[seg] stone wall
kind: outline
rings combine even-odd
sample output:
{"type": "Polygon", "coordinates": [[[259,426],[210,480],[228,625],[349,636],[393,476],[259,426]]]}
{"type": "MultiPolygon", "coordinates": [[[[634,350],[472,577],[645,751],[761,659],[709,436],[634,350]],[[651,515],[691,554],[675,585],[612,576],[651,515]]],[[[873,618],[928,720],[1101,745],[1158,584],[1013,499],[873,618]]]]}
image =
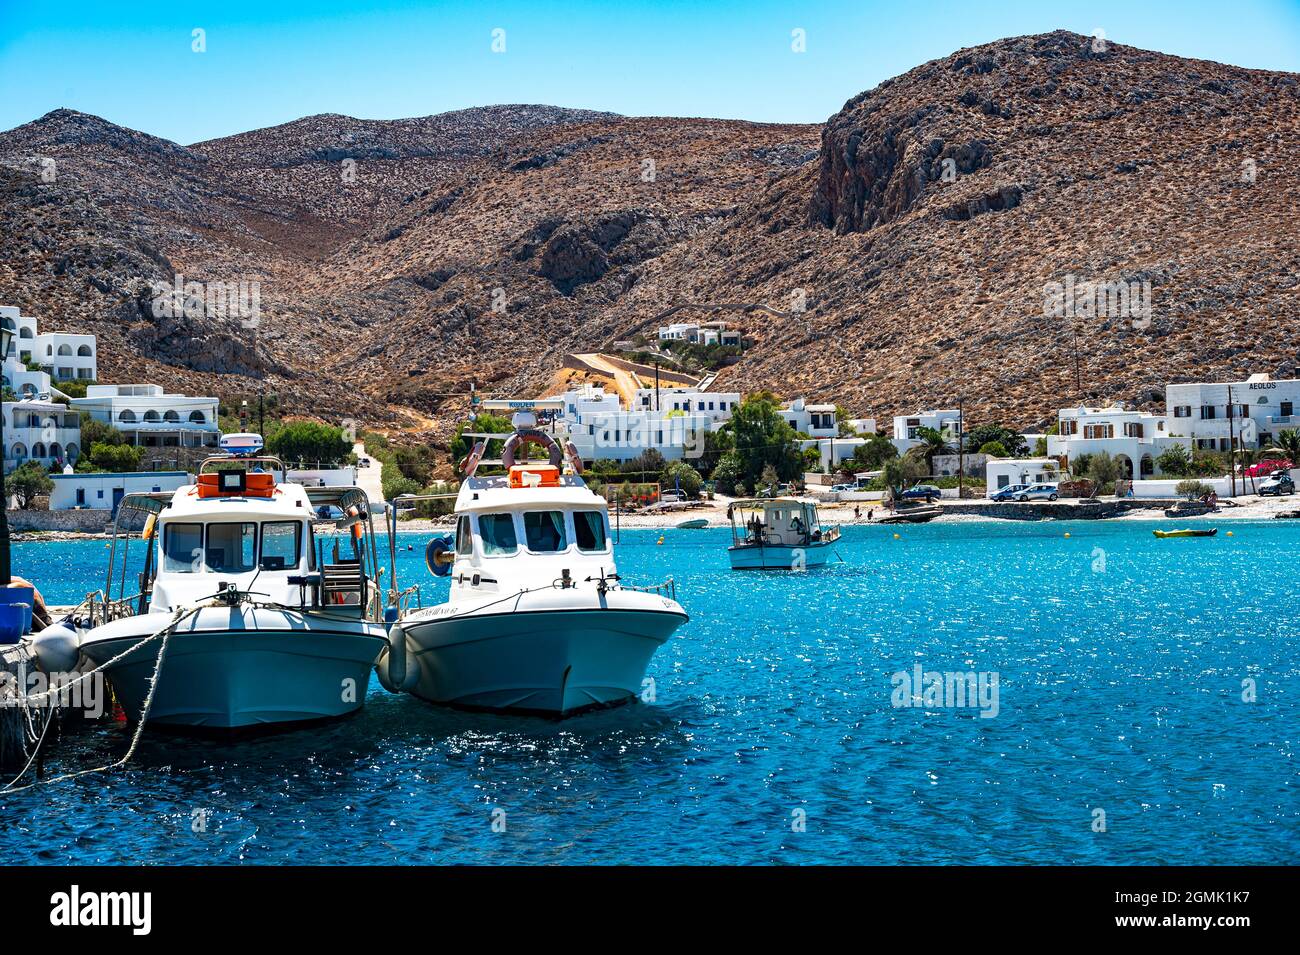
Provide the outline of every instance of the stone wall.
{"type": "Polygon", "coordinates": [[[943,504],[943,512],[1018,520],[1064,520],[1097,519],[1115,517],[1131,510],[1160,510],[1173,505],[1174,500],[1139,500],[1101,501],[1090,503],[1060,501],[1054,502],[985,502],[971,503],[954,501],[943,504]]]}
{"type": "Polygon", "coordinates": [[[112,520],[112,511],[108,509],[50,510],[27,510],[9,509],[6,514],[11,531],[55,531],[93,533],[102,533],[112,520]]]}

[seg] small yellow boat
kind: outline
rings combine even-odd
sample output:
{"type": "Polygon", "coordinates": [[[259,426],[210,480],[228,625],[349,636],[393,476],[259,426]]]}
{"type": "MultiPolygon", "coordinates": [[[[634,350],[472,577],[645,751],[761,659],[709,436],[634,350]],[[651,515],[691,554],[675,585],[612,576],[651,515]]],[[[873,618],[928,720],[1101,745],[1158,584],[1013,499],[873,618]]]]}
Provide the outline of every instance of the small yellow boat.
{"type": "Polygon", "coordinates": [[[1159,530],[1153,530],[1154,536],[1158,538],[1204,537],[1214,537],[1217,533],[1217,528],[1203,529],[1196,529],[1188,528],[1167,531],[1159,530]]]}

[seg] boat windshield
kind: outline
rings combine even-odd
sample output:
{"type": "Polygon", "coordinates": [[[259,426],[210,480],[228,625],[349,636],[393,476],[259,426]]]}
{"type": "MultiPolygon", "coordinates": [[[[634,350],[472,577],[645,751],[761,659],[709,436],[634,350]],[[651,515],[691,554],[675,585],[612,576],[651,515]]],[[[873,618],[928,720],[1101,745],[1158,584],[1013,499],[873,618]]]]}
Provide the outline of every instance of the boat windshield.
{"type": "Polygon", "coordinates": [[[514,554],[518,547],[513,515],[509,513],[485,514],[479,516],[478,521],[484,554],[490,556],[514,554]]]}
{"type": "Polygon", "coordinates": [[[535,553],[547,553],[565,550],[568,546],[563,511],[541,511],[539,512],[525,512],[523,516],[525,535],[528,549],[535,553]]]}
{"type": "Polygon", "coordinates": [[[214,523],[208,525],[206,543],[204,549],[204,563],[210,571],[228,573],[245,573],[255,570],[256,538],[257,524],[241,522],[237,523],[214,523]]]}
{"type": "Polygon", "coordinates": [[[263,525],[263,538],[259,565],[262,570],[270,571],[283,570],[297,567],[300,561],[301,536],[302,524],[296,521],[268,522],[263,525]]]}
{"type": "Polygon", "coordinates": [[[585,552],[604,552],[607,548],[607,540],[604,514],[599,511],[575,511],[573,515],[576,541],[579,550],[585,552]]]}

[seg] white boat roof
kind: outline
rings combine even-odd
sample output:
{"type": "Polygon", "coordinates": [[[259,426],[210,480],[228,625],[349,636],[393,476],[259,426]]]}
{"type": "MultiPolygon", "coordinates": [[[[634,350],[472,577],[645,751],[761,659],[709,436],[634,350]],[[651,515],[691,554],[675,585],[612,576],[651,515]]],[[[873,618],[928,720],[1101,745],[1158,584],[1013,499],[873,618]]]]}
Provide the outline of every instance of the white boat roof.
{"type": "Polygon", "coordinates": [[[533,509],[540,507],[562,508],[587,507],[606,508],[605,500],[591,491],[579,476],[571,474],[561,474],[557,486],[510,487],[507,475],[468,478],[462,485],[456,501],[456,512],[470,512],[533,509]]]}
{"type": "Polygon", "coordinates": [[[730,506],[735,506],[753,508],[761,507],[765,508],[787,506],[815,506],[817,502],[813,500],[787,497],[778,498],[761,498],[739,499],[733,500],[730,506]]]}

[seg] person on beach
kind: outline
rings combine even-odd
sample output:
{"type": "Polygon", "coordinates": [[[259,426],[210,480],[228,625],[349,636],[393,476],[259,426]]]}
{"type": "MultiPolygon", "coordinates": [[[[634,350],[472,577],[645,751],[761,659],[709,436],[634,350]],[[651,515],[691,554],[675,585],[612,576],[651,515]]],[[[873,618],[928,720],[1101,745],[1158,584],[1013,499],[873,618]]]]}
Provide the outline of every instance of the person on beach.
{"type": "Polygon", "coordinates": [[[854,513],[855,521],[860,521],[861,517],[860,505],[855,504],[854,513]]]}

